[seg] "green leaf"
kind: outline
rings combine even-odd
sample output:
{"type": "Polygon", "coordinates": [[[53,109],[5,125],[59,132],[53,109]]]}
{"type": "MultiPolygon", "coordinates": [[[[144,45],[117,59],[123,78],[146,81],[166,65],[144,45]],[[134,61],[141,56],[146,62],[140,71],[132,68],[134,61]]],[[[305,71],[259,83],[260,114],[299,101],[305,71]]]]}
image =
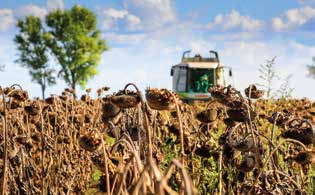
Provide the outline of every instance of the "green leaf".
{"type": "Polygon", "coordinates": [[[92,175],[93,180],[95,181],[99,181],[101,177],[103,174],[100,170],[96,169],[92,175]]]}

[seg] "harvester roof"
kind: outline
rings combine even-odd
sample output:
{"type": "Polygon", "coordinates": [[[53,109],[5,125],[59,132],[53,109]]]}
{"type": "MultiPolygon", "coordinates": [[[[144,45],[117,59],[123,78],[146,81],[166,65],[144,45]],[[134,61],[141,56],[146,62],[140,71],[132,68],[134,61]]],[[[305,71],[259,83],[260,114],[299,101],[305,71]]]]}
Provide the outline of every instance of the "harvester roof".
{"type": "Polygon", "coordinates": [[[189,55],[190,51],[185,51],[183,54],[182,58],[181,63],[173,66],[174,69],[174,67],[178,67],[197,68],[202,68],[207,69],[216,68],[220,66],[219,58],[217,52],[213,51],[210,51],[210,57],[203,57],[199,54],[197,54],[193,57],[190,57],[189,55]]]}
{"type": "Polygon", "coordinates": [[[219,66],[219,62],[180,62],[182,63],[172,66],[175,67],[179,67],[196,68],[205,68],[203,69],[217,68],[219,66]]]}

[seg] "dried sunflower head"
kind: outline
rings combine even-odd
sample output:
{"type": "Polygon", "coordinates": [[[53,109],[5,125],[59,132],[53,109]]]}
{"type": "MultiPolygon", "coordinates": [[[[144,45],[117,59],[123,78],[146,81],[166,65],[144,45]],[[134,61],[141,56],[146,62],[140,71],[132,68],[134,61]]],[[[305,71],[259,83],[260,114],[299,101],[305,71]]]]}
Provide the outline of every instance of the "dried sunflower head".
{"type": "Polygon", "coordinates": [[[16,100],[17,99],[12,99],[11,103],[6,105],[8,106],[7,107],[10,109],[16,109],[21,107],[22,106],[21,102],[16,100]]]}
{"type": "Polygon", "coordinates": [[[237,141],[234,143],[230,143],[230,146],[235,149],[242,152],[246,152],[250,151],[254,148],[254,144],[253,139],[249,136],[241,140],[237,141]]]}
{"type": "Polygon", "coordinates": [[[203,111],[196,114],[196,117],[200,122],[205,123],[210,123],[216,120],[218,115],[217,110],[214,108],[210,108],[212,109],[208,109],[203,111]]]}
{"type": "Polygon", "coordinates": [[[139,94],[137,92],[126,90],[121,90],[116,94],[112,96],[111,97],[110,99],[112,103],[113,103],[121,108],[131,108],[135,107],[139,104],[140,100],[139,94]]]}
{"type": "Polygon", "coordinates": [[[13,98],[19,101],[22,101],[23,102],[27,100],[28,99],[28,95],[27,91],[15,89],[16,90],[10,91],[10,94],[9,92],[8,96],[13,98]]]}
{"type": "Polygon", "coordinates": [[[248,98],[251,98],[256,99],[261,98],[264,94],[264,90],[261,90],[257,89],[256,85],[253,84],[251,85],[247,88],[245,89],[245,93],[248,98]]]}
{"type": "Polygon", "coordinates": [[[312,144],[313,142],[313,136],[314,138],[313,130],[311,129],[289,129],[289,130],[282,132],[281,135],[283,138],[288,138],[297,140],[301,142],[306,145],[312,144]]]}
{"type": "Polygon", "coordinates": [[[14,90],[15,90],[15,87],[6,87],[2,90],[5,95],[7,95],[14,90]]]}
{"type": "Polygon", "coordinates": [[[101,89],[104,91],[109,91],[110,89],[110,87],[106,86],[105,86],[101,89]]]}
{"type": "Polygon", "coordinates": [[[228,86],[224,88],[210,88],[209,91],[210,92],[212,97],[220,103],[224,105],[229,106],[229,103],[233,101],[237,101],[239,99],[239,95],[238,91],[236,91],[232,86],[228,86]]]}
{"type": "MultiPolygon", "coordinates": [[[[244,122],[249,121],[249,114],[247,108],[241,107],[237,107],[239,108],[231,108],[227,110],[227,113],[230,119],[237,122],[244,122]]],[[[256,116],[256,113],[254,111],[250,110],[250,117],[251,121],[252,119],[253,121],[256,116]]]]}
{"type": "Polygon", "coordinates": [[[148,88],[147,87],[145,97],[146,95],[146,99],[150,108],[157,110],[174,110],[176,105],[175,106],[175,101],[174,97],[177,98],[177,96],[172,92],[166,89],[148,88]]]}
{"type": "Polygon", "coordinates": [[[290,155],[285,158],[286,162],[288,159],[289,161],[292,160],[298,163],[299,164],[304,165],[311,164],[315,165],[315,151],[313,150],[307,150],[305,151],[299,151],[298,153],[291,155],[290,155]]]}
{"type": "Polygon", "coordinates": [[[108,119],[114,118],[116,116],[120,113],[120,108],[116,105],[113,103],[109,101],[105,101],[102,105],[102,117],[108,119]]]}
{"type": "Polygon", "coordinates": [[[89,98],[91,97],[86,94],[83,94],[80,99],[85,102],[91,101],[89,100],[92,98],[89,98]]]}
{"type": "Polygon", "coordinates": [[[89,133],[80,137],[79,140],[79,145],[84,149],[90,152],[91,152],[95,151],[99,149],[101,145],[101,140],[100,136],[96,133],[92,131],[92,132],[89,133]]]}
{"type": "Polygon", "coordinates": [[[271,123],[277,123],[275,124],[281,127],[284,127],[286,123],[292,119],[293,118],[293,114],[287,110],[285,109],[281,112],[275,112],[269,117],[266,119],[271,123]]]}
{"type": "Polygon", "coordinates": [[[24,107],[24,110],[28,115],[35,116],[39,114],[40,114],[41,110],[39,101],[34,101],[29,105],[24,107]]]}
{"type": "Polygon", "coordinates": [[[248,155],[244,156],[241,162],[237,164],[237,168],[242,172],[248,172],[252,171],[255,167],[256,163],[256,160],[254,155],[248,155]]]}

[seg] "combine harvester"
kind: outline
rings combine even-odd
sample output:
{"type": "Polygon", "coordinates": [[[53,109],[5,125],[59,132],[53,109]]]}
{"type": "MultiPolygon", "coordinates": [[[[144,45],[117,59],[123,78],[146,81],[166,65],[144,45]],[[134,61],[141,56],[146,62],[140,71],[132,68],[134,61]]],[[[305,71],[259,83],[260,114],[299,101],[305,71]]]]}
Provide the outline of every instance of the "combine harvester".
{"type": "Polygon", "coordinates": [[[173,78],[172,86],[174,91],[180,96],[183,101],[188,102],[200,101],[205,100],[209,100],[211,96],[208,90],[212,87],[224,87],[229,85],[233,85],[233,81],[232,68],[227,66],[223,66],[220,62],[218,54],[216,51],[209,51],[210,55],[209,57],[204,58],[199,54],[197,54],[193,57],[189,57],[190,50],[183,53],[181,63],[180,63],[171,67],[171,75],[173,78]]]}

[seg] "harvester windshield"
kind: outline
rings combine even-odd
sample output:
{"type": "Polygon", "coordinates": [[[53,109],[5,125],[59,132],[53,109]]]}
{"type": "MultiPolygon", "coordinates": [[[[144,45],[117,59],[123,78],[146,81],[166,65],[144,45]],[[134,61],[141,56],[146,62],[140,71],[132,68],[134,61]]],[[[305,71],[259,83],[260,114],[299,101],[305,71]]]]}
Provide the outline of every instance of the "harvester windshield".
{"type": "Polygon", "coordinates": [[[188,76],[188,90],[189,92],[202,93],[208,93],[209,88],[215,85],[215,69],[207,69],[199,68],[195,68],[193,69],[189,69],[188,76]]]}

